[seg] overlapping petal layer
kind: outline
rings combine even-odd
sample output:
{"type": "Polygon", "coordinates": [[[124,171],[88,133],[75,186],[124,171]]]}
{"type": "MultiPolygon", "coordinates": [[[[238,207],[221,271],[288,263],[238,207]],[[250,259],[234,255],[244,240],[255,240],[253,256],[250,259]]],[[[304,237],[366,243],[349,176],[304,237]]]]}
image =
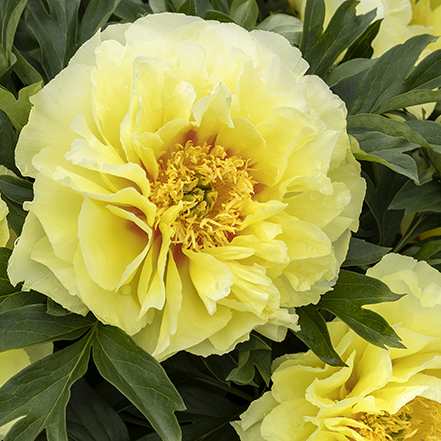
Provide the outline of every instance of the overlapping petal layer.
{"type": "Polygon", "coordinates": [[[279,341],[288,328],[298,329],[294,307],[314,302],[333,285],[347,250],[350,232],[356,230],[365,188],[359,168],[351,153],[345,131],[345,106],[318,77],[303,75],[308,67],[298,51],[279,35],[260,31],[248,32],[234,24],[222,24],[176,14],[156,14],[127,25],[110,26],[82,46],[66,68],[34,97],[29,123],[22,131],[16,151],[17,162],[22,173],[35,178],[34,201],[25,206],[30,211],[8,270],[12,281],[43,292],[72,311],[83,314],[90,310],[103,322],[120,327],[160,360],[184,349],[203,355],[228,352],[254,329],[279,341]]]}
{"type": "Polygon", "coordinates": [[[333,344],[347,366],[343,367],[332,367],[324,364],[311,352],[283,356],[275,361],[272,379],[274,383],[272,389],[251,405],[238,422],[233,423],[242,440],[263,441],[384,441],[388,440],[429,441],[441,439],[441,331],[439,325],[441,310],[441,274],[427,264],[401,255],[389,254],[366,273],[370,276],[377,278],[386,283],[393,292],[405,295],[398,302],[378,304],[369,308],[381,314],[395,329],[400,336],[406,348],[385,350],[369,344],[360,338],[343,323],[336,320],[328,324],[333,344]]]}

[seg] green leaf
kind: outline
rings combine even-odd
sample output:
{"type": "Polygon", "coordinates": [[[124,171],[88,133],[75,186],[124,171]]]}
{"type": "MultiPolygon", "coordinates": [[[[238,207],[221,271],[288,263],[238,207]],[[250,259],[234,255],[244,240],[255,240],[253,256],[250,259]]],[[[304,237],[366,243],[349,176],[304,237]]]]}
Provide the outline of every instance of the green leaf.
{"type": "Polygon", "coordinates": [[[121,418],[115,410],[89,386],[85,379],[79,379],[73,386],[71,390],[71,397],[68,404],[66,413],[67,423],[67,432],[69,437],[75,440],[88,441],[131,441],[127,429],[121,418]]]}
{"type": "MultiPolygon", "coordinates": [[[[229,441],[238,440],[237,434],[230,424],[230,422],[238,419],[240,414],[244,412],[249,403],[241,406],[233,402],[221,393],[216,393],[213,389],[197,387],[192,384],[181,384],[179,390],[187,406],[188,410],[179,416],[183,423],[182,428],[184,441],[229,441]]],[[[149,441],[155,439],[147,437],[137,441],[149,441]]]]}
{"type": "Polygon", "coordinates": [[[393,137],[377,131],[370,131],[362,128],[350,130],[350,134],[356,138],[357,143],[351,142],[352,151],[356,159],[365,161],[376,162],[388,167],[396,172],[408,177],[418,182],[418,172],[416,163],[411,156],[404,154],[419,147],[419,146],[410,142],[406,139],[401,137],[393,137]]]}
{"type": "Polygon", "coordinates": [[[420,146],[428,148],[435,148],[419,132],[419,130],[413,130],[413,121],[407,121],[406,123],[398,121],[395,121],[380,115],[366,114],[348,115],[347,122],[349,131],[354,128],[364,128],[376,131],[395,137],[402,137],[415,144],[419,147],[420,146]]]}
{"type": "Polygon", "coordinates": [[[346,365],[335,350],[332,345],[326,323],[322,315],[320,314],[315,305],[310,305],[301,307],[295,309],[299,317],[299,321],[300,331],[294,332],[296,336],[306,344],[314,353],[318,357],[324,362],[332,366],[344,366],[346,365]]]}
{"type": "Polygon", "coordinates": [[[371,45],[373,40],[377,35],[381,25],[383,19],[379,19],[372,23],[367,29],[347,50],[343,59],[343,63],[353,59],[360,58],[369,59],[373,56],[374,51],[371,45]]]}
{"type": "Polygon", "coordinates": [[[275,13],[275,14],[270,15],[257,26],[256,29],[274,32],[279,34],[285,37],[292,45],[299,46],[302,34],[303,26],[303,22],[299,19],[290,15],[286,14],[275,13]]]}
{"type": "Polygon", "coordinates": [[[431,258],[437,254],[441,252],[441,240],[439,239],[437,240],[428,240],[413,257],[418,260],[424,260],[428,261],[431,258]]]}
{"type": "Polygon", "coordinates": [[[0,109],[6,113],[17,131],[21,131],[22,127],[27,123],[29,113],[31,109],[31,104],[28,98],[38,92],[41,88],[41,83],[36,83],[21,89],[19,93],[18,99],[17,101],[12,93],[0,87],[0,109]]]}
{"type": "Polygon", "coordinates": [[[174,414],[175,410],[184,410],[185,407],[179,395],[163,369],[155,359],[143,350],[128,336],[120,329],[99,324],[93,346],[93,357],[100,374],[123,394],[144,414],[158,434],[166,441],[179,440],[181,431],[174,414]]]}
{"type": "Polygon", "coordinates": [[[80,25],[80,41],[82,43],[91,38],[108,20],[117,7],[121,0],[91,0],[88,4],[80,25]]]}
{"type": "Polygon", "coordinates": [[[434,51],[422,59],[411,71],[405,81],[405,90],[422,89],[427,89],[429,90],[437,88],[441,86],[441,51],[434,51]]]}
{"type": "Polygon", "coordinates": [[[83,317],[76,314],[72,314],[64,316],[55,316],[47,314],[45,304],[31,304],[23,306],[16,305],[15,309],[10,309],[0,314],[0,351],[22,348],[37,344],[58,340],[74,340],[82,335],[95,323],[95,319],[91,316],[83,317]]]}
{"type": "Polygon", "coordinates": [[[7,175],[0,175],[0,192],[13,201],[19,204],[23,204],[25,201],[29,201],[33,199],[33,184],[27,180],[7,175]]]}
{"type": "Polygon", "coordinates": [[[398,252],[407,244],[411,241],[416,238],[421,234],[436,228],[439,228],[441,224],[441,215],[437,213],[420,213],[415,216],[410,225],[404,233],[402,237],[394,249],[394,252],[398,252]]]}
{"type": "Polygon", "coordinates": [[[333,290],[323,295],[316,307],[318,309],[325,309],[338,317],[359,335],[368,342],[382,348],[386,346],[398,348],[406,348],[400,341],[400,337],[396,333],[381,316],[374,312],[361,307],[364,305],[395,301],[403,297],[390,291],[387,285],[376,279],[360,274],[344,270],[341,270],[337,283],[333,290]]]}
{"type": "Polygon", "coordinates": [[[0,196],[7,205],[9,210],[7,217],[7,221],[10,228],[12,228],[16,235],[20,236],[25,219],[27,215],[27,211],[23,209],[21,204],[15,202],[6,197],[5,195],[1,194],[0,196]]]}
{"type": "Polygon", "coordinates": [[[404,81],[409,72],[415,64],[424,48],[431,42],[436,41],[436,37],[428,35],[418,35],[408,40],[404,43],[395,46],[380,57],[372,66],[363,78],[359,89],[357,98],[350,110],[350,114],[369,113],[375,113],[379,111],[383,105],[396,96],[407,91],[404,81]]]}
{"type": "Polygon", "coordinates": [[[255,369],[259,371],[267,386],[269,385],[271,374],[271,352],[268,350],[255,350],[253,351],[239,352],[238,366],[230,372],[227,378],[227,381],[232,381],[238,384],[247,385],[245,384],[253,385],[257,385],[253,380],[256,374],[255,369]]]}
{"type": "Polygon", "coordinates": [[[39,46],[39,51],[36,55],[47,76],[48,80],[52,79],[55,75],[65,67],[77,48],[77,44],[76,40],[77,30],[78,12],[80,0],[46,0],[46,2],[39,0],[28,0],[25,15],[25,21],[27,29],[32,33],[39,46]]]}
{"type": "Polygon", "coordinates": [[[148,4],[144,4],[141,0],[121,0],[115,10],[114,9],[114,14],[121,19],[127,20],[129,21],[133,21],[139,17],[140,15],[144,15],[152,12],[148,4]]]}
{"type": "Polygon", "coordinates": [[[416,185],[411,181],[408,181],[397,194],[390,205],[390,209],[397,210],[404,209],[406,214],[421,212],[432,212],[441,213],[441,184],[436,181],[432,181],[420,186],[416,185]]]}
{"type": "Polygon", "coordinates": [[[0,110],[0,137],[1,141],[0,156],[0,164],[17,174],[20,174],[15,164],[15,148],[17,141],[17,134],[10,120],[4,112],[0,110]]]}
{"type": "Polygon", "coordinates": [[[17,60],[13,67],[15,72],[24,85],[31,85],[35,83],[43,82],[43,79],[39,72],[26,60],[19,50],[17,50],[13,45],[12,51],[15,56],[17,60]]]}
{"type": "Polygon", "coordinates": [[[233,0],[230,13],[233,20],[239,25],[243,27],[248,30],[252,30],[256,23],[259,12],[258,6],[255,0],[233,0]]]}
{"type": "Polygon", "coordinates": [[[211,10],[207,10],[206,14],[205,15],[205,20],[215,20],[221,22],[230,23],[235,21],[228,15],[219,11],[211,10]]]}
{"type": "Polygon", "coordinates": [[[365,241],[354,237],[352,237],[350,241],[348,252],[345,260],[342,265],[342,267],[357,266],[372,264],[378,262],[383,256],[389,252],[392,248],[388,247],[384,247],[371,243],[365,241]]]}
{"type": "Polygon", "coordinates": [[[54,301],[50,298],[48,296],[47,301],[47,311],[46,309],[47,314],[59,317],[68,315],[72,314],[72,312],[64,308],[59,304],[54,301]]]}
{"type": "Polygon", "coordinates": [[[441,100],[441,91],[423,90],[413,90],[396,96],[392,98],[380,107],[377,111],[378,114],[386,113],[391,111],[425,103],[436,102],[441,100]]]}
{"type": "Polygon", "coordinates": [[[218,11],[228,15],[230,14],[230,9],[229,2],[226,0],[211,0],[211,4],[213,9],[216,11],[218,11]]]}
{"type": "Polygon", "coordinates": [[[354,76],[370,68],[372,64],[376,61],[367,59],[357,58],[341,64],[334,68],[327,77],[326,81],[329,87],[333,87],[334,86],[342,81],[354,76]]]}
{"type": "Polygon", "coordinates": [[[197,11],[197,7],[196,2],[195,0],[185,0],[180,7],[179,7],[177,11],[178,13],[182,13],[186,15],[195,16],[197,11]]]}
{"type": "Polygon", "coordinates": [[[337,10],[331,19],[325,32],[323,32],[324,12],[325,12],[323,0],[309,0],[306,5],[303,35],[300,47],[303,56],[308,62],[310,66],[307,74],[315,74],[325,79],[330,69],[341,53],[354,43],[366,30],[376,15],[375,10],[371,11],[364,15],[357,16],[355,9],[358,2],[355,0],[349,0],[342,3],[337,10]]]}
{"type": "Polygon", "coordinates": [[[89,359],[92,334],[89,334],[77,342],[32,364],[20,372],[7,382],[0,390],[0,426],[23,416],[10,430],[7,435],[5,441],[27,441],[35,439],[40,432],[45,429],[48,441],[67,441],[65,414],[65,409],[69,399],[69,392],[71,385],[85,374],[89,359]]]}
{"type": "Polygon", "coordinates": [[[404,210],[390,210],[390,204],[397,193],[407,181],[405,177],[396,173],[389,169],[377,164],[374,168],[377,178],[375,182],[366,174],[362,174],[367,183],[367,188],[365,200],[378,226],[378,237],[375,237],[373,241],[379,245],[389,247],[394,245],[399,234],[401,224],[404,214],[404,210]]]}
{"type": "MultiPolygon", "coordinates": [[[[430,147],[433,147],[436,152],[441,153],[441,124],[434,121],[428,120],[409,120],[404,123],[415,133],[417,133],[422,136],[424,140],[428,143],[430,147]]],[[[421,144],[425,147],[428,145],[421,144]]]]}
{"type": "MultiPolygon", "coordinates": [[[[15,33],[21,16],[28,0],[2,0],[0,3],[0,43],[6,53],[7,61],[11,62],[11,54],[15,33]]],[[[0,76],[3,74],[1,71],[0,76]]]]}

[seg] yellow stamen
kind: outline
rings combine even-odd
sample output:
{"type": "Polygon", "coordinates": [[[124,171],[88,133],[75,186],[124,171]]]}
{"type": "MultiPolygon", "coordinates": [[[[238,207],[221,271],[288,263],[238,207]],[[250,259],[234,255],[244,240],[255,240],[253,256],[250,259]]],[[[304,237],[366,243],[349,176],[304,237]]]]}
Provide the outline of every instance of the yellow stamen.
{"type": "Polygon", "coordinates": [[[367,440],[372,441],[441,441],[441,404],[432,400],[421,397],[416,397],[411,401],[400,409],[397,413],[392,415],[387,412],[381,415],[362,414],[359,420],[365,424],[366,428],[358,429],[359,433],[367,440]]]}
{"type": "Polygon", "coordinates": [[[241,211],[244,205],[254,192],[253,187],[255,183],[249,174],[248,161],[236,156],[229,156],[222,146],[217,145],[213,147],[205,143],[201,146],[194,146],[192,141],[188,141],[184,146],[177,144],[174,150],[159,159],[159,174],[157,179],[152,185],[151,200],[157,207],[155,227],[160,223],[162,215],[171,207],[182,203],[183,207],[177,218],[170,226],[173,232],[172,241],[181,244],[185,247],[197,250],[207,247],[213,247],[227,244],[234,235],[242,223],[241,211]]]}

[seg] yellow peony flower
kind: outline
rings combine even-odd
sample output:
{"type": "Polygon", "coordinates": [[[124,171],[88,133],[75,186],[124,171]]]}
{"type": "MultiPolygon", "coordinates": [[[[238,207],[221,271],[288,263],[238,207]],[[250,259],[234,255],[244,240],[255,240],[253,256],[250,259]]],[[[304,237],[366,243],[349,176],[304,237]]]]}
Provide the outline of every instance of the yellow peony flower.
{"type": "Polygon", "coordinates": [[[274,363],[273,388],[253,403],[241,417],[241,421],[233,423],[242,440],[264,441],[439,441],[441,437],[441,329],[439,325],[441,314],[441,274],[427,264],[401,255],[390,254],[368,271],[367,275],[383,280],[395,293],[408,294],[392,304],[384,303],[369,307],[383,315],[399,334],[407,348],[384,350],[369,344],[359,337],[343,323],[337,320],[328,324],[334,346],[348,367],[332,367],[324,364],[311,352],[283,356],[274,363]]]}
{"type": "MultiPolygon", "coordinates": [[[[53,349],[52,343],[47,343],[28,347],[24,349],[10,350],[4,352],[0,352],[0,387],[16,374],[34,362],[52,353],[53,349]]],[[[17,420],[15,420],[5,425],[0,427],[0,440],[3,440],[8,431],[17,420]]]]}
{"type": "MultiPolygon", "coordinates": [[[[383,19],[379,31],[372,44],[374,51],[374,57],[378,57],[396,45],[404,42],[415,35],[424,34],[429,34],[441,36],[441,0],[361,0],[356,9],[358,14],[364,14],[374,9],[378,9],[376,19],[383,19]]],[[[325,0],[326,7],[325,28],[333,15],[344,0],[325,0]]],[[[288,0],[291,7],[300,17],[303,21],[306,4],[306,0],[288,0]]],[[[435,50],[441,48],[441,40],[428,46],[429,50],[435,50]]]]}
{"type": "Polygon", "coordinates": [[[282,340],[287,328],[298,329],[293,307],[314,302],[333,285],[348,248],[349,232],[356,229],[364,192],[359,166],[352,156],[345,128],[346,107],[318,77],[303,75],[308,67],[298,51],[279,35],[261,31],[248,32],[233,24],[222,24],[177,14],[156,14],[128,24],[110,26],[83,45],[65,70],[32,98],[34,106],[16,149],[17,164],[24,175],[35,177],[34,201],[25,207],[30,211],[9,265],[10,280],[46,294],[65,307],[83,315],[90,309],[102,322],[120,327],[160,361],[183,349],[202,355],[229,352],[237,343],[248,339],[253,328],[273,339],[282,340]]]}

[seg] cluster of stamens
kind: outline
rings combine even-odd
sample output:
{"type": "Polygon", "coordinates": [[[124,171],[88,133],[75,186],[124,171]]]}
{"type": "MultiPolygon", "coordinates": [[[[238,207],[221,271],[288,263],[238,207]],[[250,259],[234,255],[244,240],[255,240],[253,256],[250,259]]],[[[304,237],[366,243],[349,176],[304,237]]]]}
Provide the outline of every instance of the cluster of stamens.
{"type": "Polygon", "coordinates": [[[241,211],[247,201],[253,193],[253,187],[255,183],[249,174],[250,169],[247,161],[237,156],[228,155],[224,148],[218,145],[212,146],[205,143],[201,146],[195,146],[192,141],[188,141],[184,146],[177,144],[174,149],[159,159],[159,171],[158,178],[152,183],[150,199],[157,207],[155,227],[159,225],[165,212],[172,207],[181,205],[181,209],[177,217],[169,226],[172,230],[172,241],[180,244],[184,247],[196,250],[208,247],[214,247],[227,244],[235,234],[242,223],[241,211]]]}
{"type": "Polygon", "coordinates": [[[367,427],[357,431],[367,440],[378,441],[439,441],[441,438],[441,404],[431,400],[421,397],[416,397],[411,401],[400,409],[400,411],[392,415],[385,411],[382,415],[362,414],[359,420],[367,427]]]}

